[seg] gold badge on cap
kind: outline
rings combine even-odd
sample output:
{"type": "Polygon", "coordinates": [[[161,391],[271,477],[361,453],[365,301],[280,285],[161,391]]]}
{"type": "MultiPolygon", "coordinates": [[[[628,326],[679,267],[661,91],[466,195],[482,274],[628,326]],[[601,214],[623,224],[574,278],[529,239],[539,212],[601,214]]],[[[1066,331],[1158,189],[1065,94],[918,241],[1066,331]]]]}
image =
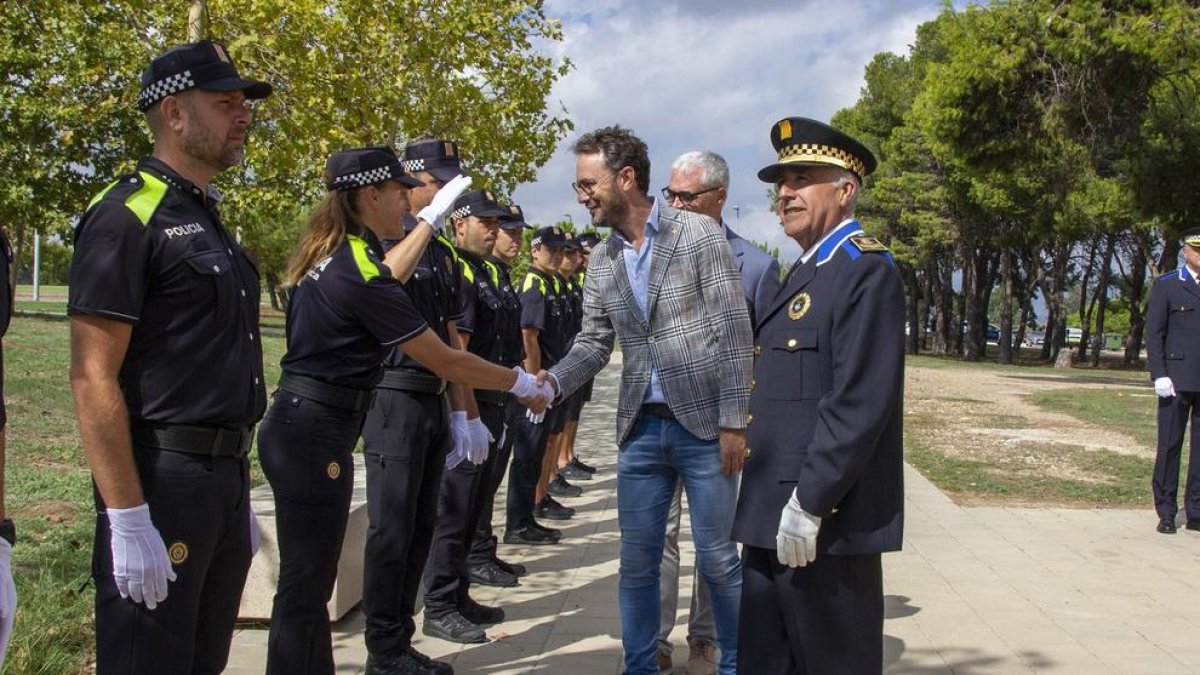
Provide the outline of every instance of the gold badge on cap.
{"type": "Polygon", "coordinates": [[[185,562],[188,558],[189,552],[187,545],[182,542],[174,542],[168,549],[169,560],[175,565],[179,565],[185,562]]]}
{"type": "Polygon", "coordinates": [[[454,144],[451,142],[445,142],[444,147],[444,154],[447,156],[452,157],[456,155],[454,144]]]}
{"type": "Polygon", "coordinates": [[[326,468],[326,472],[329,478],[335,480],[339,478],[342,472],[340,465],[337,461],[331,461],[326,468]]]}
{"type": "Polygon", "coordinates": [[[217,56],[219,60],[226,63],[231,63],[227,53],[224,48],[224,47],[219,44],[213,44],[217,56]]]}
{"type": "Polygon", "coordinates": [[[780,140],[789,140],[792,136],[791,121],[786,119],[779,122],[780,140]]]}
{"type": "Polygon", "coordinates": [[[510,213],[515,216],[519,213],[518,207],[516,206],[510,206],[509,209],[510,209],[510,213]]]}
{"type": "Polygon", "coordinates": [[[495,201],[495,199],[490,191],[485,191],[484,193],[487,200],[491,201],[495,201]]]}
{"type": "Polygon", "coordinates": [[[800,319],[807,314],[811,306],[811,296],[806,292],[801,292],[792,298],[789,304],[788,313],[789,319],[794,321],[800,319]]]}

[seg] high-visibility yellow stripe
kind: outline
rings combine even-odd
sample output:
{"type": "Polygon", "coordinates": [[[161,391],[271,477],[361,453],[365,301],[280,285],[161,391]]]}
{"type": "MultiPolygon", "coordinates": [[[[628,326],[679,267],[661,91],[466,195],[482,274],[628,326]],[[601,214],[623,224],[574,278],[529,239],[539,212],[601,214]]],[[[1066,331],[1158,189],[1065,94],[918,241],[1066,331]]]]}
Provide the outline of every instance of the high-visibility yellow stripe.
{"type": "Polygon", "coordinates": [[[89,210],[103,198],[110,191],[118,184],[119,180],[115,180],[109,184],[91,199],[86,208],[89,210]]]}
{"type": "Polygon", "coordinates": [[[367,243],[362,239],[354,235],[348,235],[348,240],[352,251],[352,255],[356,265],[363,277],[364,281],[369,281],[381,275],[377,265],[369,256],[367,243]]]}
{"type": "Polygon", "coordinates": [[[468,282],[473,283],[475,279],[474,272],[469,264],[464,260],[462,260],[461,263],[464,278],[466,278],[468,282]]]}
{"type": "Polygon", "coordinates": [[[126,206],[136,215],[143,226],[147,225],[166,194],[168,186],[165,182],[146,172],[139,172],[144,185],[126,199],[126,206]]]}
{"type": "Polygon", "coordinates": [[[532,288],[534,281],[537,281],[539,285],[539,290],[541,294],[546,295],[546,285],[544,280],[540,276],[530,272],[528,272],[523,284],[522,292],[527,292],[532,288]]]}
{"type": "Polygon", "coordinates": [[[486,260],[483,262],[488,269],[493,286],[498,289],[500,288],[499,279],[499,270],[495,264],[490,261],[486,260]]]}

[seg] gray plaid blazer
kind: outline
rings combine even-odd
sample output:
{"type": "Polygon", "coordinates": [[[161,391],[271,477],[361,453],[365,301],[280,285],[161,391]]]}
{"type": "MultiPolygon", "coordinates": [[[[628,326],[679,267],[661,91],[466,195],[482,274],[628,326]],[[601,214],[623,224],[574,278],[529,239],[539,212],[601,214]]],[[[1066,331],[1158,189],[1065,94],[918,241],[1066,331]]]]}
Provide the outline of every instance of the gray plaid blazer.
{"type": "Polygon", "coordinates": [[[719,223],[703,215],[678,210],[660,203],[658,230],[654,240],[647,293],[648,318],[642,315],[633,294],[622,253],[622,242],[611,235],[590,254],[584,289],[582,329],[568,354],[551,369],[565,397],[594,377],[608,362],[616,340],[620,341],[624,359],[615,432],[619,448],[629,435],[649,384],[651,363],[657,371],[662,392],[679,422],[694,436],[715,441],[721,428],[743,429],[746,425],[752,360],[753,334],[739,276],[719,223]]]}

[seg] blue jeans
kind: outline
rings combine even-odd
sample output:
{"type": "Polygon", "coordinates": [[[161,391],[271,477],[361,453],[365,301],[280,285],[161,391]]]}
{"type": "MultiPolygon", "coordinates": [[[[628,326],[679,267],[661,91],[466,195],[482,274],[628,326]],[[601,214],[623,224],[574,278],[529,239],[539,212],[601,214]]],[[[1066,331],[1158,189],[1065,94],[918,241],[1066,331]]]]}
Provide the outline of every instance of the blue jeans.
{"type": "Polygon", "coordinates": [[[720,654],[719,673],[734,675],[737,661],[736,645],[741,588],[741,563],[731,536],[738,488],[737,475],[722,475],[718,443],[693,436],[679,422],[642,414],[618,456],[617,485],[619,524],[621,532],[619,598],[626,674],[631,675],[656,675],[658,671],[655,657],[660,619],[660,571],[668,511],[678,480],[682,479],[687,496],[699,570],[710,588],[720,654]]]}

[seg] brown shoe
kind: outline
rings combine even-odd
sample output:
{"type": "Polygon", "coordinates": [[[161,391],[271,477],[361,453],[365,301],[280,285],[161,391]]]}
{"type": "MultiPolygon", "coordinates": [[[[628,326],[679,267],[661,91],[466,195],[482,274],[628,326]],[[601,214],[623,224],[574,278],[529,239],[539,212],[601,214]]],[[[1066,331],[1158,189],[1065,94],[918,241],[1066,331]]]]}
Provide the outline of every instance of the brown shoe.
{"type": "Polygon", "coordinates": [[[671,653],[670,653],[659,650],[656,651],[656,657],[658,668],[660,673],[670,673],[673,669],[673,663],[671,653]]]}
{"type": "Polygon", "coordinates": [[[698,639],[690,644],[689,655],[686,668],[687,675],[717,675],[717,648],[713,642],[703,639],[698,639]]]}

